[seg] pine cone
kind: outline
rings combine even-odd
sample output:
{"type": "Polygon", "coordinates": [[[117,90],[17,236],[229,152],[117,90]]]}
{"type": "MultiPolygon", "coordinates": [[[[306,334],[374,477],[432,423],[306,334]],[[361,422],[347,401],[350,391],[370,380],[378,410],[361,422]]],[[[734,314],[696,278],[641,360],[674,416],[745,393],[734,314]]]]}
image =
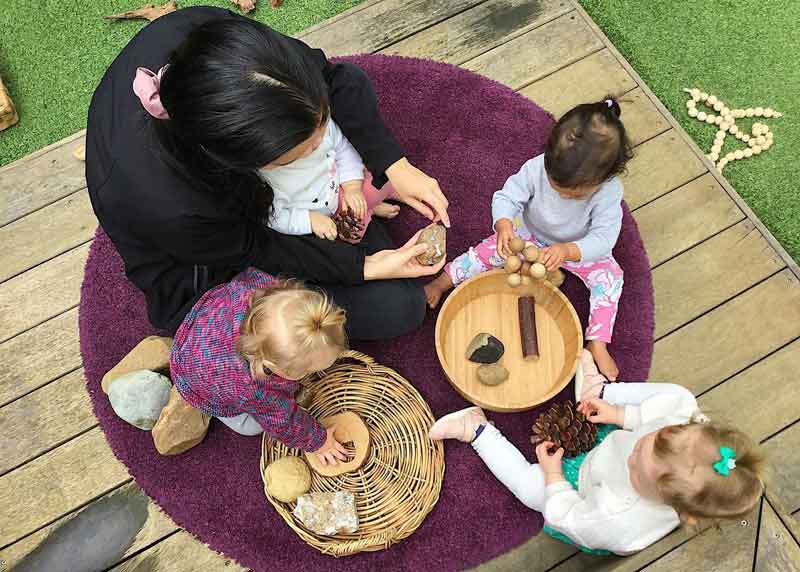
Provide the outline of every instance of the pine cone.
{"type": "Polygon", "coordinates": [[[594,447],[597,434],[597,427],[588,421],[583,414],[575,410],[573,402],[567,402],[553,404],[550,409],[539,416],[532,427],[533,433],[530,439],[531,443],[535,446],[544,441],[552,441],[556,448],[563,447],[567,456],[575,456],[582,452],[588,452],[594,447]]]}
{"type": "Polygon", "coordinates": [[[349,210],[339,212],[332,218],[336,225],[339,238],[350,240],[357,240],[360,238],[363,227],[363,223],[361,219],[356,216],[353,212],[349,210]]]}

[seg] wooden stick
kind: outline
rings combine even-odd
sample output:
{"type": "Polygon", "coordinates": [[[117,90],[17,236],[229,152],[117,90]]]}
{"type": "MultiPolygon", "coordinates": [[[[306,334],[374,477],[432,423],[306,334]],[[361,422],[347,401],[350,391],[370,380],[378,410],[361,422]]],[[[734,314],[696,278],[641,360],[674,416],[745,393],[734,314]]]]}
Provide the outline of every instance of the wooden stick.
{"type": "Polygon", "coordinates": [[[535,299],[532,297],[520,297],[518,300],[518,309],[523,360],[536,360],[539,356],[538,342],[535,317],[535,299]]]}

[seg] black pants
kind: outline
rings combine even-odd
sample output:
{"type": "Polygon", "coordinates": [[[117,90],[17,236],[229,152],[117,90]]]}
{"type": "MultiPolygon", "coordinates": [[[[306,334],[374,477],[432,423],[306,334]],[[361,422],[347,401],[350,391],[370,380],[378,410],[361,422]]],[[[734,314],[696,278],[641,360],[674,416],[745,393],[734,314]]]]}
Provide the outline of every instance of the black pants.
{"type": "MultiPolygon", "coordinates": [[[[346,329],[349,337],[354,340],[372,340],[392,338],[408,333],[418,328],[424,320],[427,308],[423,288],[416,279],[393,279],[372,281],[356,286],[318,284],[318,286],[330,295],[347,313],[346,329]]],[[[373,219],[370,224],[361,243],[369,255],[382,250],[395,248],[382,222],[373,219]]]]}

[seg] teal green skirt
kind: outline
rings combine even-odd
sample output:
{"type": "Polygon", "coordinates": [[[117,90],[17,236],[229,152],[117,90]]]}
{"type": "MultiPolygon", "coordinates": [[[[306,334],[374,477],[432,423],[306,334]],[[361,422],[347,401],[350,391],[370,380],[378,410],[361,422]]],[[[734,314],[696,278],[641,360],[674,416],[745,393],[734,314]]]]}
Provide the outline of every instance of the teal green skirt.
{"type": "MultiPolygon", "coordinates": [[[[565,478],[574,489],[578,491],[579,479],[579,470],[588,453],[581,453],[573,458],[562,458],[562,468],[565,478]]],[[[545,524],[543,531],[552,537],[556,539],[571,545],[586,553],[597,555],[608,555],[613,554],[609,551],[600,549],[591,549],[578,545],[565,535],[553,529],[545,524]]],[[[598,431],[595,444],[595,447],[601,443],[608,434],[620,427],[613,425],[603,424],[598,426],[598,431]]]]}

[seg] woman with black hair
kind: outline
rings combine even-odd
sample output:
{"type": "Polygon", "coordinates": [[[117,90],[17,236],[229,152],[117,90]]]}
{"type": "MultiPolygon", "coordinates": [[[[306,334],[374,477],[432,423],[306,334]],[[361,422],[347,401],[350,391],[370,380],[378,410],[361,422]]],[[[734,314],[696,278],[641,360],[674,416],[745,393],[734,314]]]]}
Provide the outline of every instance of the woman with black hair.
{"type": "Polygon", "coordinates": [[[330,115],[363,158],[377,188],[391,180],[396,198],[430,218],[448,224],[447,201],[435,181],[409,163],[378,115],[377,101],[368,78],[353,64],[328,62],[323,53],[256,22],[224,10],[201,7],[176,11],[146,26],[115,59],[96,89],[88,115],[86,176],[89,192],[96,216],[124,259],[127,277],[145,293],[151,323],[172,333],[202,294],[252,265],[268,273],[296,277],[322,286],[348,314],[348,333],[354,340],[393,337],[415,329],[425,316],[424,291],[411,278],[433,274],[442,266],[422,267],[414,259],[421,250],[411,241],[399,249],[394,249],[384,227],[374,221],[358,246],[306,236],[283,236],[267,227],[273,199],[272,188],[258,173],[263,166],[291,161],[306,154],[330,115]]]}

